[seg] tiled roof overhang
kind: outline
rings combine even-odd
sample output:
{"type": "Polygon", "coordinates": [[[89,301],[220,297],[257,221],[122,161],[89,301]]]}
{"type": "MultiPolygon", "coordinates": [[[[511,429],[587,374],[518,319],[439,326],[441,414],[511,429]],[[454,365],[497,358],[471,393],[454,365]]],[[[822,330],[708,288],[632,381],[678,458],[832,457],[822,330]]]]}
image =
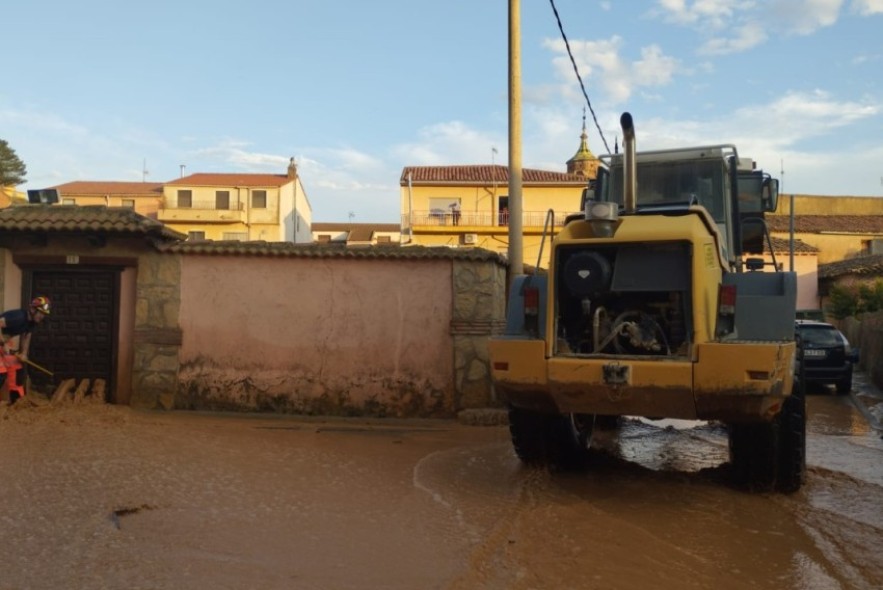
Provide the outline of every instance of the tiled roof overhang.
{"type": "Polygon", "coordinates": [[[169,241],[184,240],[187,236],[168,228],[160,222],[143,216],[128,208],[99,205],[80,206],[74,205],[29,205],[11,207],[0,210],[0,232],[39,233],[79,233],[132,234],[169,241]]]}
{"type": "Polygon", "coordinates": [[[880,276],[883,277],[883,255],[868,255],[819,265],[818,270],[818,275],[819,279],[831,279],[848,275],[880,276]]]}
{"type": "MultiPolygon", "coordinates": [[[[504,184],[508,183],[509,177],[508,167],[497,165],[456,165],[452,166],[413,166],[405,167],[400,178],[400,184],[403,188],[410,183],[414,185],[432,185],[436,184],[451,185],[484,185],[493,183],[504,184]]],[[[527,185],[557,185],[586,186],[588,181],[584,176],[573,174],[524,168],[522,172],[522,182],[527,185]]]]}
{"type": "Polygon", "coordinates": [[[364,246],[350,247],[340,244],[297,244],[286,242],[244,241],[208,241],[192,241],[165,244],[159,248],[164,252],[194,255],[228,255],[274,257],[317,258],[387,259],[438,259],[480,261],[490,261],[505,265],[507,260],[500,254],[484,249],[414,246],[364,246]]]}

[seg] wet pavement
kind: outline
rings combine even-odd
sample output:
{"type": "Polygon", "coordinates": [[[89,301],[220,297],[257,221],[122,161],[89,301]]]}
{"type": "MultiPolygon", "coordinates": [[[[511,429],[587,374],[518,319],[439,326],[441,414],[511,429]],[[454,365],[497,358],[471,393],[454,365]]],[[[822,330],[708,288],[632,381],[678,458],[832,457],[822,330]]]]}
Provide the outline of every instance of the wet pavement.
{"type": "Polygon", "coordinates": [[[433,421],[310,420],[287,417],[138,412],[113,406],[0,408],[0,469],[5,501],[0,508],[0,540],[11,556],[0,570],[0,589],[100,588],[411,589],[753,588],[778,590],[880,588],[883,575],[883,440],[879,429],[883,398],[857,373],[852,397],[815,390],[808,398],[808,481],[802,490],[794,495],[750,494],[731,488],[726,476],[727,433],[716,424],[626,420],[618,430],[599,434],[595,464],[588,472],[561,474],[522,466],[512,452],[506,428],[433,421]]]}

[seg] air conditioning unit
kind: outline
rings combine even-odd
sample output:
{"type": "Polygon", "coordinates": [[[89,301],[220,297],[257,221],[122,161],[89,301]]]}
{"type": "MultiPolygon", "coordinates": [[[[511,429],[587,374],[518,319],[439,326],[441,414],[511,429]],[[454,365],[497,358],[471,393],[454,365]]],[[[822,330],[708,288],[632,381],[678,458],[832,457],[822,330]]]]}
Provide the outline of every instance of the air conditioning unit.
{"type": "Polygon", "coordinates": [[[477,244],[478,240],[477,234],[473,233],[463,234],[463,244],[468,245],[473,245],[477,244]]]}

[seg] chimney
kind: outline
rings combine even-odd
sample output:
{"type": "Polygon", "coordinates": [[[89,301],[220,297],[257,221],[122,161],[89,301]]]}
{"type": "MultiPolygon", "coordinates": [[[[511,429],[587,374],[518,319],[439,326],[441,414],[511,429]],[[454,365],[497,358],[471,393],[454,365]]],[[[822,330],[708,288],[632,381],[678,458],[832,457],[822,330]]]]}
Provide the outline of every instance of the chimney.
{"type": "Polygon", "coordinates": [[[297,170],[295,161],[295,157],[291,157],[287,172],[287,177],[289,180],[293,180],[297,178],[297,170]]]}

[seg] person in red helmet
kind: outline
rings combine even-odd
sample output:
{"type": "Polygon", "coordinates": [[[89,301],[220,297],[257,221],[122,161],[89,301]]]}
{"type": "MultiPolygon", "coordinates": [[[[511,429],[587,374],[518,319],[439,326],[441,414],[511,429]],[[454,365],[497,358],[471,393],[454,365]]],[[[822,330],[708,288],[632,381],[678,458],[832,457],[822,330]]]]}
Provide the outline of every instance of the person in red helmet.
{"type": "MultiPolygon", "coordinates": [[[[49,298],[45,296],[38,296],[31,301],[27,308],[13,309],[0,314],[0,332],[2,332],[2,352],[4,356],[12,354],[14,339],[18,337],[18,355],[26,361],[30,344],[32,331],[51,313],[51,304],[49,298]]],[[[1,373],[0,378],[0,388],[6,377],[6,373],[1,373]]],[[[24,382],[27,373],[21,371],[20,381],[24,382]]],[[[14,399],[10,398],[10,403],[14,403],[14,399]]]]}

